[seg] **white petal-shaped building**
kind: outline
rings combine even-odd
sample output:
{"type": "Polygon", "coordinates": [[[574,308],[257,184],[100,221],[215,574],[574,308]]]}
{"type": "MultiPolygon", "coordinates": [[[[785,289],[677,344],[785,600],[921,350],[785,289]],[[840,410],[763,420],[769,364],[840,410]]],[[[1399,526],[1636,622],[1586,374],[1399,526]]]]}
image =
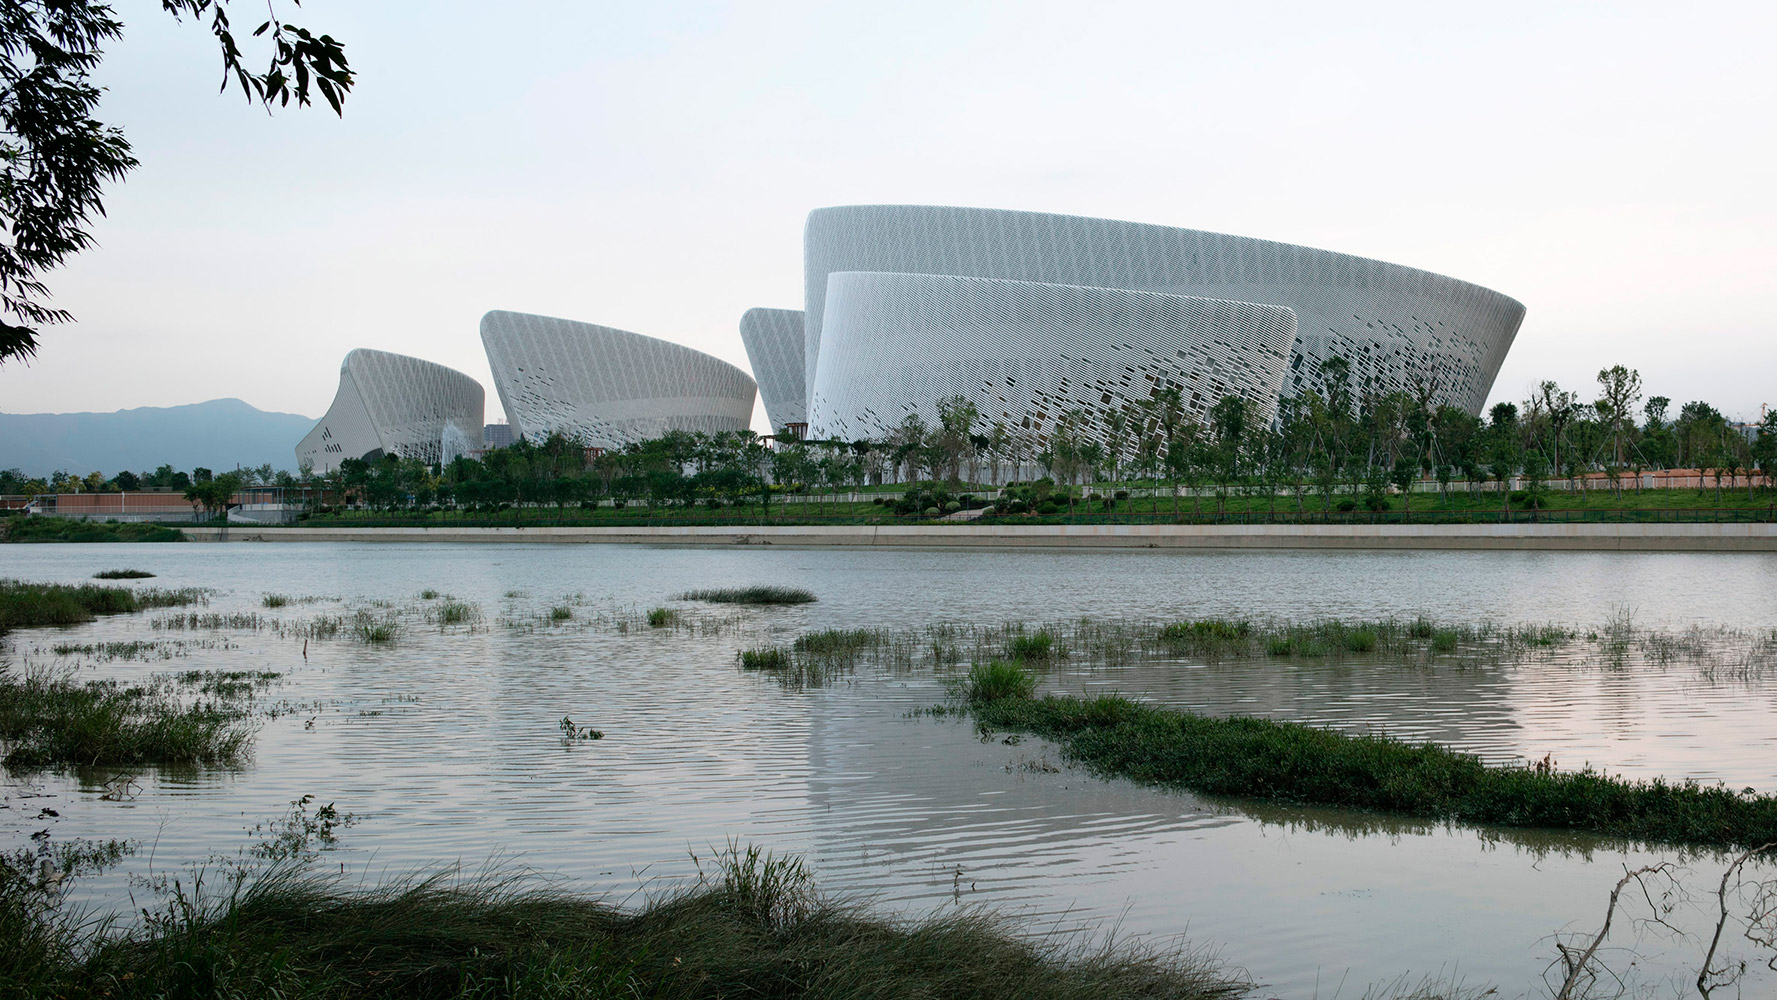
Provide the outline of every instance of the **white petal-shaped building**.
{"type": "Polygon", "coordinates": [[[468,375],[422,359],[378,350],[358,349],[348,353],[341,365],[339,389],[329,410],[295,448],[297,464],[325,474],[349,458],[375,459],[391,454],[438,464],[481,450],[485,393],[481,385],[468,375]]]}
{"type": "Polygon", "coordinates": [[[1320,387],[1320,362],[1339,355],[1351,363],[1354,390],[1381,392],[1427,386],[1435,403],[1452,403],[1478,415],[1525,313],[1524,305],[1490,289],[1418,269],[1289,244],[1179,228],[1033,212],[925,206],[843,206],[812,211],[805,229],[805,380],[813,388],[823,353],[830,275],[861,271],[951,275],[1146,291],[1285,306],[1295,311],[1297,328],[1284,396],[1320,387]]]}
{"type": "Polygon", "coordinates": [[[805,330],[804,313],[800,310],[752,308],[740,318],[740,332],[767,416],[774,432],[807,423],[807,385],[805,377],[805,330]]]}
{"type": "Polygon", "coordinates": [[[710,355],[659,339],[588,323],[508,311],[491,311],[482,318],[479,328],[501,402],[515,432],[533,441],[556,432],[596,447],[615,448],[674,430],[711,433],[746,430],[750,422],[757,389],[749,374],[710,355]]]}
{"type": "MultiPolygon", "coordinates": [[[[1119,289],[928,274],[834,272],[825,287],[821,359],[811,397],[810,434],[842,439],[881,438],[915,413],[929,426],[938,424],[938,400],[959,396],[973,403],[983,425],[998,423],[1044,438],[1069,411],[1102,417],[1168,388],[1178,389],[1183,407],[1201,421],[1216,402],[1231,394],[1247,398],[1256,417],[1268,421],[1274,415],[1296,333],[1295,315],[1286,307],[1119,289]]],[[[1104,435],[1104,420],[1085,421],[1089,434],[1104,435]]]]}

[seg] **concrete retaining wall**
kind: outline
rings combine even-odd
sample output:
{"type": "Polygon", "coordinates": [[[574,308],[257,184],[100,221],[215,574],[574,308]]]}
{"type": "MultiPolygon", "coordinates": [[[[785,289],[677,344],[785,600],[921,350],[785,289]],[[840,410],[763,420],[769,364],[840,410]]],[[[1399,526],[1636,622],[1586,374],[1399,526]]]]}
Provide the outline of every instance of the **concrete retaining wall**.
{"type": "Polygon", "coordinates": [[[795,546],[1163,548],[1174,549],[1421,549],[1777,552],[1777,524],[1697,524],[1344,525],[982,525],[976,524],[928,525],[561,527],[263,528],[243,525],[183,528],[187,537],[197,541],[318,542],[460,542],[609,543],[669,545],[784,545],[795,546]]]}

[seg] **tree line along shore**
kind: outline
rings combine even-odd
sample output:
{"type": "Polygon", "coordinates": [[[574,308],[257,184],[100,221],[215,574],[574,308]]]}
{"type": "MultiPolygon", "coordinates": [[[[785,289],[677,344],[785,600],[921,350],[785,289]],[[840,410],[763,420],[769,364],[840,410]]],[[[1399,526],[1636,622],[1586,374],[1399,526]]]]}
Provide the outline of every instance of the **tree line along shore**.
{"type": "Polygon", "coordinates": [[[1224,398],[1199,420],[1171,388],[1106,415],[1064,413],[1046,436],[984,417],[961,396],[940,401],[935,425],[914,414],[881,438],[850,441],[675,432],[607,451],[558,435],[430,465],[415,459],[347,460],[324,474],[257,469],[217,473],[204,469],[29,479],[17,470],[0,471],[0,494],[144,489],[175,491],[215,515],[248,486],[282,487],[285,502],[302,506],[306,521],[319,524],[634,523],[639,518],[715,523],[773,516],[819,523],[967,516],[1046,518],[1468,523],[1505,520],[1770,520],[1777,505],[1777,411],[1755,425],[1735,424],[1705,401],[1673,408],[1670,398],[1643,395],[1639,373],[1618,365],[1600,372],[1595,401],[1545,381],[1522,404],[1498,403],[1482,419],[1453,406],[1432,406],[1429,391],[1374,394],[1350,384],[1347,366],[1330,363],[1321,389],[1285,400],[1268,423],[1241,397],[1224,398]]]}

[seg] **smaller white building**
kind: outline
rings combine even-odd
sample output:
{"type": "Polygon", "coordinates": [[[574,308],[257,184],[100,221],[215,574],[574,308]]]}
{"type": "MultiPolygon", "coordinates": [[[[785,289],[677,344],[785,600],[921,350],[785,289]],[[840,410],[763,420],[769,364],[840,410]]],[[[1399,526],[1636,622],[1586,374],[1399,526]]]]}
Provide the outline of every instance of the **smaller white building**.
{"type": "Polygon", "coordinates": [[[756,393],[755,380],[745,372],[708,354],[660,339],[594,324],[496,309],[482,317],[480,331],[501,403],[517,435],[536,442],[556,432],[590,447],[613,449],[675,431],[712,434],[743,431],[750,425],[756,393]]]}
{"type": "Polygon", "coordinates": [[[330,409],[294,449],[298,465],[320,474],[333,471],[347,458],[375,460],[391,454],[432,463],[444,463],[482,449],[485,390],[469,375],[422,359],[377,350],[359,349],[349,352],[341,366],[339,388],[330,409]]]}

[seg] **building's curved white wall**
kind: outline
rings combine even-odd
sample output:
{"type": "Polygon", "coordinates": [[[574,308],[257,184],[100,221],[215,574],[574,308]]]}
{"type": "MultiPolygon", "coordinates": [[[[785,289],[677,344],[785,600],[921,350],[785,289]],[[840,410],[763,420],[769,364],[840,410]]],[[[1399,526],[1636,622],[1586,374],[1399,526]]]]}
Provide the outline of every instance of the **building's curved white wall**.
{"type": "MultiPolygon", "coordinates": [[[[1200,420],[1226,394],[1246,397],[1262,421],[1274,416],[1296,332],[1294,313],[1286,307],[1117,289],[924,274],[835,272],[826,286],[823,343],[812,394],[809,431],[814,437],[881,438],[915,413],[930,427],[938,422],[937,400],[960,396],[974,403],[983,428],[998,422],[1044,440],[1063,414],[1077,409],[1097,418],[1153,397],[1159,389],[1177,388],[1187,411],[1200,420]]],[[[1085,432],[1102,439],[1106,421],[1092,418],[1085,432]]]]}
{"type": "Polygon", "coordinates": [[[944,274],[1152,291],[1287,306],[1296,312],[1297,334],[1284,395],[1320,387],[1320,362],[1337,354],[1351,361],[1355,390],[1389,391],[1429,384],[1434,401],[1452,403],[1478,414],[1526,311],[1521,303],[1489,289],[1418,269],[1295,245],[1171,227],[1031,212],[926,206],[843,206],[811,212],[805,230],[805,377],[812,386],[822,350],[828,276],[841,270],[944,274]]]}
{"type": "Polygon", "coordinates": [[[499,397],[515,432],[533,440],[558,432],[590,446],[614,448],[676,430],[710,433],[745,430],[750,424],[756,391],[754,380],[743,371],[710,355],[656,338],[583,322],[498,310],[484,315],[479,326],[499,397]]]}
{"type": "Polygon", "coordinates": [[[742,315],[739,329],[772,430],[781,432],[787,425],[807,423],[805,366],[804,355],[805,333],[804,313],[800,310],[753,308],[742,315]]]}
{"type": "Polygon", "coordinates": [[[306,463],[316,472],[330,472],[346,459],[394,454],[438,464],[481,449],[485,392],[479,383],[464,373],[414,357],[361,348],[348,353],[341,366],[340,385],[329,411],[295,448],[299,469],[306,463]]]}

